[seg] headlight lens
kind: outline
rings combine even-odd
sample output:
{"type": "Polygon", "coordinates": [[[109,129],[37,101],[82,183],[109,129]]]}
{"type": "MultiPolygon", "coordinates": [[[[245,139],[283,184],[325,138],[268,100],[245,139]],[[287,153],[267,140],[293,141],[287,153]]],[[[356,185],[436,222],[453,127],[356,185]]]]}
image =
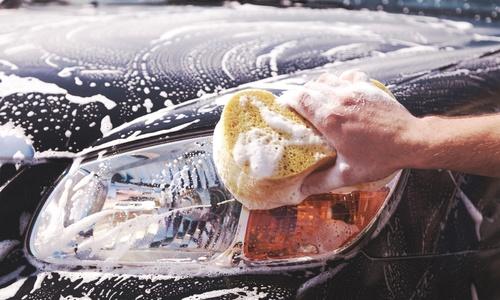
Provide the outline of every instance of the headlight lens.
{"type": "Polygon", "coordinates": [[[239,220],[241,205],[231,199],[230,195],[218,180],[210,155],[211,143],[206,137],[195,140],[176,142],[82,163],[73,167],[57,186],[42,209],[34,226],[31,238],[31,252],[46,261],[91,260],[100,260],[141,263],[154,262],[165,260],[208,260],[228,249],[233,241],[239,220]]]}
{"type": "Polygon", "coordinates": [[[46,262],[69,265],[99,264],[99,262],[140,265],[179,262],[209,263],[229,266],[242,261],[252,264],[259,263],[293,263],[308,261],[338,253],[360,238],[373,224],[393,191],[399,175],[386,187],[376,192],[356,192],[344,195],[328,194],[313,196],[296,206],[288,206],[266,211],[248,211],[235,201],[219,180],[212,161],[211,148],[211,137],[200,137],[140,149],[120,154],[75,163],[57,185],[41,208],[29,235],[29,251],[38,259],[46,262]]]}

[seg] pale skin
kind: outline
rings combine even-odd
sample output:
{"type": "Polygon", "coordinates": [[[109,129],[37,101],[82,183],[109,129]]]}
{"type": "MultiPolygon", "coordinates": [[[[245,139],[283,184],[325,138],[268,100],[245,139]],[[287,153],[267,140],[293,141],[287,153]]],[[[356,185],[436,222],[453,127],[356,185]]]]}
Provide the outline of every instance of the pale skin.
{"type": "MultiPolygon", "coordinates": [[[[410,168],[421,169],[444,169],[493,177],[500,177],[500,114],[495,114],[467,117],[447,117],[431,116],[420,118],[414,116],[397,102],[390,99],[373,101],[357,97],[337,97],[334,105],[329,106],[328,112],[318,110],[306,91],[292,107],[306,119],[311,122],[337,151],[339,156],[335,165],[329,169],[312,173],[305,181],[302,187],[303,194],[315,194],[327,192],[341,187],[379,180],[388,176],[398,170],[410,168]]],[[[324,75],[314,82],[328,85],[328,75],[324,75]]],[[[310,89],[314,90],[315,84],[310,85],[310,89]]]]}

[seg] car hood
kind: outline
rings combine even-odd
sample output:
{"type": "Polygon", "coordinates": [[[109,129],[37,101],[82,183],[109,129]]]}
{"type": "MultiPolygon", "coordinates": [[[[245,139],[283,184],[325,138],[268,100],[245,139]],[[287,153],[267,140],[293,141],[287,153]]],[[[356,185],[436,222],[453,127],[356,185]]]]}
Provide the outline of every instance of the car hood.
{"type": "MultiPolygon", "coordinates": [[[[435,113],[458,114],[497,110],[500,85],[500,29],[433,18],[397,15],[380,12],[357,12],[338,9],[316,10],[301,8],[282,9],[245,6],[203,8],[191,7],[151,7],[57,8],[49,7],[0,12],[0,124],[12,121],[32,139],[37,154],[48,149],[75,152],[92,145],[95,153],[119,143],[119,151],[144,143],[159,142],[184,135],[209,133],[217,121],[227,95],[235,90],[248,87],[265,88],[277,93],[293,85],[299,85],[325,71],[338,72],[351,68],[359,68],[389,85],[399,101],[416,115],[435,113]]],[[[198,299],[218,297],[290,298],[302,291],[323,291],[320,284],[335,276],[332,295],[350,299],[348,290],[358,294],[360,298],[389,298],[395,290],[399,296],[439,273],[459,275],[449,280],[459,287],[455,295],[465,295],[469,286],[467,272],[456,272],[456,265],[476,266],[466,258],[449,256],[443,249],[462,250],[446,237],[435,244],[428,240],[428,224],[440,226],[435,236],[449,229],[436,222],[458,211],[447,207],[454,185],[446,172],[415,173],[406,205],[371,248],[351,261],[349,271],[341,271],[334,262],[324,268],[278,274],[242,275],[211,278],[173,278],[148,274],[137,276],[79,270],[46,272],[31,265],[24,256],[22,238],[32,211],[69,162],[54,167],[37,165],[2,190],[3,228],[13,229],[2,234],[4,248],[0,284],[15,283],[2,291],[2,297],[34,299],[57,295],[63,298],[94,296],[112,298],[180,298],[198,294],[198,299]],[[421,253],[431,255],[397,265],[372,258],[386,257],[399,252],[409,256],[416,254],[407,250],[403,228],[427,228],[412,235],[416,246],[425,236],[427,248],[421,253]],[[402,276],[410,270],[424,270],[427,277],[410,276],[412,280],[407,282],[402,276]],[[376,294],[374,284],[388,289],[388,294],[376,294]],[[441,261],[433,254],[445,252],[441,261]],[[355,274],[368,274],[360,278],[355,274]]],[[[472,230],[466,231],[451,221],[450,236],[475,236],[473,224],[459,223],[472,230]]],[[[482,262],[488,266],[493,258],[485,257],[482,262]]],[[[467,180],[474,187],[475,180],[467,180]]]]}
{"type": "MultiPolygon", "coordinates": [[[[341,9],[316,10],[304,8],[279,8],[238,5],[227,7],[100,7],[39,7],[1,12],[0,27],[0,124],[11,122],[23,129],[32,140],[36,151],[54,150],[75,152],[87,147],[120,125],[163,108],[267,78],[328,65],[347,66],[360,60],[371,59],[374,66],[386,64],[399,56],[407,58],[406,70],[420,71],[443,66],[452,58],[456,61],[474,54],[479,55],[495,48],[499,41],[500,29],[474,26],[470,23],[423,17],[364,11],[349,11],[341,9]],[[447,59],[425,61],[430,53],[447,59]]],[[[405,72],[391,69],[393,77],[386,80],[401,78],[405,72]]]]}

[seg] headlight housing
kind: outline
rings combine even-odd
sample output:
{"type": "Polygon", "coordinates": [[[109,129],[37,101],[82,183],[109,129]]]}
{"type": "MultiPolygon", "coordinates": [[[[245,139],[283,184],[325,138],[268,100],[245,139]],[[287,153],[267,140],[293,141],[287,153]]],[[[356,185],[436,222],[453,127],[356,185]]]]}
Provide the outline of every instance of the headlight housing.
{"type": "Polygon", "coordinates": [[[140,266],[179,263],[218,265],[222,267],[247,266],[272,266],[308,263],[331,257],[352,247],[369,231],[373,229],[394,191],[401,174],[397,175],[385,188],[375,192],[356,192],[344,195],[336,194],[315,195],[296,206],[288,206],[266,211],[249,211],[236,201],[219,180],[212,161],[211,148],[211,135],[146,147],[110,156],[87,159],[76,159],[73,165],[60,180],[39,210],[28,237],[28,250],[37,260],[53,264],[74,266],[107,264],[140,266]]]}

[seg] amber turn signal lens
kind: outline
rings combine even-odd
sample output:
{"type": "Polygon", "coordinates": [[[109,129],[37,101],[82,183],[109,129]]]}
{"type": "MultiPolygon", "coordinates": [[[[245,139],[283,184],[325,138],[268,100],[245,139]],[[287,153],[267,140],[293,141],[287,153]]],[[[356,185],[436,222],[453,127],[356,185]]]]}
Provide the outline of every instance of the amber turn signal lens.
{"type": "Polygon", "coordinates": [[[362,230],[370,223],[382,206],[389,192],[389,187],[373,192],[353,192],[349,194],[335,194],[331,193],[311,196],[306,199],[299,205],[282,207],[270,210],[254,210],[250,211],[244,244],[244,256],[250,260],[282,259],[324,254],[334,251],[344,246],[357,237],[362,230]]]}

